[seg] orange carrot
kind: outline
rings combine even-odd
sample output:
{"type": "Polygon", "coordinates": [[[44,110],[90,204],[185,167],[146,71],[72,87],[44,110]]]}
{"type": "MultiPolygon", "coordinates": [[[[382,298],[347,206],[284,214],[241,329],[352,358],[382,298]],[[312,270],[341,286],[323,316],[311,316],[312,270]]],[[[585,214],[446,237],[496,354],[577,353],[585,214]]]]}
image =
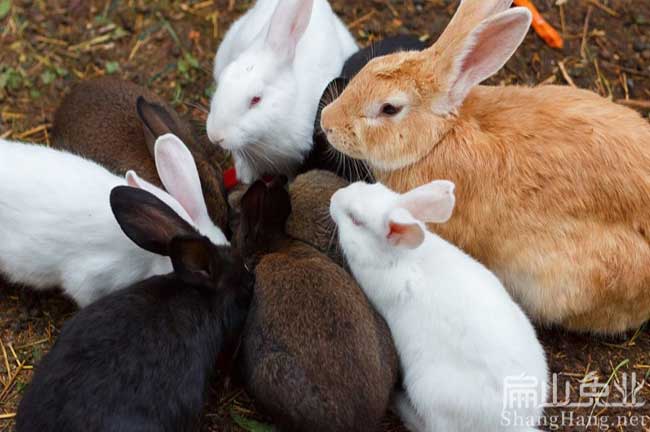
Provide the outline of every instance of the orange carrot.
{"type": "Polygon", "coordinates": [[[548,23],[530,0],[514,0],[514,5],[525,7],[530,10],[533,15],[532,25],[537,34],[550,46],[554,48],[563,48],[564,44],[564,41],[560,34],[548,23]]]}

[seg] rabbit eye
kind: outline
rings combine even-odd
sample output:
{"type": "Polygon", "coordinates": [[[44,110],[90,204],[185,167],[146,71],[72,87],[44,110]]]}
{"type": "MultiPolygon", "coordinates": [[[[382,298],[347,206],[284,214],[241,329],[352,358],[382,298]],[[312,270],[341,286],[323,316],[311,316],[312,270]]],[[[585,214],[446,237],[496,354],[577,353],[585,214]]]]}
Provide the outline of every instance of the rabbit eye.
{"type": "Polygon", "coordinates": [[[353,213],[349,212],[348,215],[353,224],[360,227],[364,226],[363,222],[360,221],[353,213]]]}
{"type": "Polygon", "coordinates": [[[387,103],[381,107],[381,113],[387,116],[394,116],[400,113],[402,109],[402,107],[397,106],[387,103]]]}
{"type": "Polygon", "coordinates": [[[256,96],[252,98],[250,102],[250,107],[252,108],[259,104],[261,101],[261,97],[257,96],[256,96]]]}

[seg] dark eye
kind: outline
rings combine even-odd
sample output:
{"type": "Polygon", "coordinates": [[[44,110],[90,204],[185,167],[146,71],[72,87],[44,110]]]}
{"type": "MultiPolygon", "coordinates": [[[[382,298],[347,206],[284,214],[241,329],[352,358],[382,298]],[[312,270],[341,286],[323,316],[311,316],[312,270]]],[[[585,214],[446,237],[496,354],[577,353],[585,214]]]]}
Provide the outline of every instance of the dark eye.
{"type": "Polygon", "coordinates": [[[252,98],[251,97],[250,106],[251,108],[257,105],[261,102],[261,98],[262,97],[256,96],[252,98]]]}
{"type": "Polygon", "coordinates": [[[383,105],[381,109],[381,113],[387,116],[394,116],[400,113],[402,109],[402,107],[395,106],[387,103],[383,105]]]}

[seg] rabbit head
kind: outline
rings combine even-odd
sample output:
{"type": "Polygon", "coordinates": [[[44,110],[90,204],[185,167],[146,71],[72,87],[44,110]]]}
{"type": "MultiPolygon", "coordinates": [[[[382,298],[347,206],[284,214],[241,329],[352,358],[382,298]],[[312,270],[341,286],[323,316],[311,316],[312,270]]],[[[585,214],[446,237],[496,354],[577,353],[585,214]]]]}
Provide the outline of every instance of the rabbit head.
{"type": "Polygon", "coordinates": [[[278,243],[286,238],[285,227],[292,210],[290,197],[285,187],[288,178],[280,176],[275,178],[268,184],[262,180],[256,181],[241,198],[241,219],[239,224],[238,245],[243,257],[254,260],[258,257],[275,249],[278,243]]]}
{"type": "Polygon", "coordinates": [[[455,204],[454,183],[442,180],[429,183],[404,194],[397,194],[380,183],[370,184],[359,182],[340,190],[333,195],[330,206],[330,212],[338,228],[340,244],[348,261],[370,265],[374,263],[385,265],[394,256],[404,251],[417,248],[425,241],[426,223],[444,223],[450,219],[455,204]]]}
{"type": "Polygon", "coordinates": [[[342,264],[336,237],[335,225],[329,213],[329,206],[331,198],[335,192],[349,185],[346,180],[328,171],[313,170],[297,177],[289,186],[291,201],[292,212],[287,222],[286,231],[290,237],[309,243],[321,252],[327,255],[337,263],[342,264]]]}
{"type": "Polygon", "coordinates": [[[481,82],[496,73],[514,53],[525,37],[531,22],[531,13],[525,8],[506,9],[510,6],[511,0],[464,0],[447,28],[435,44],[422,52],[414,51],[398,53],[374,59],[352,80],[338,99],[322,111],[321,125],[331,144],[340,151],[352,157],[366,160],[375,169],[381,171],[393,171],[414,163],[430,152],[440,140],[454,128],[461,107],[470,91],[481,82]]]}
{"type": "Polygon", "coordinates": [[[188,283],[206,285],[212,288],[230,288],[250,285],[249,283],[233,284],[233,279],[244,280],[247,276],[243,266],[236,264],[229,247],[215,245],[206,237],[200,234],[183,218],[173,209],[153,194],[145,190],[126,186],[118,186],[111,191],[110,200],[111,207],[116,219],[126,236],[141,248],[156,254],[170,257],[176,275],[188,283]]]}
{"type": "Polygon", "coordinates": [[[280,0],[276,8],[267,31],[263,30],[249,47],[215,77],[217,88],[212,100],[207,125],[208,136],[212,142],[233,153],[238,174],[241,180],[248,183],[265,173],[291,172],[296,166],[284,166],[288,164],[300,164],[311,140],[306,136],[300,136],[291,128],[295,123],[285,117],[293,111],[298,89],[295,76],[294,63],[297,46],[309,24],[314,0],[280,0]],[[304,141],[301,149],[296,149],[296,141],[304,141]]]}
{"type": "Polygon", "coordinates": [[[210,217],[206,206],[196,165],[192,154],[178,137],[172,134],[167,134],[158,138],[155,142],[153,152],[159,176],[168,193],[142,179],[133,171],[127,172],[126,179],[129,186],[140,188],[152,193],[170,207],[182,218],[193,225],[204,235],[216,244],[229,244],[220,228],[215,225],[210,217]]]}

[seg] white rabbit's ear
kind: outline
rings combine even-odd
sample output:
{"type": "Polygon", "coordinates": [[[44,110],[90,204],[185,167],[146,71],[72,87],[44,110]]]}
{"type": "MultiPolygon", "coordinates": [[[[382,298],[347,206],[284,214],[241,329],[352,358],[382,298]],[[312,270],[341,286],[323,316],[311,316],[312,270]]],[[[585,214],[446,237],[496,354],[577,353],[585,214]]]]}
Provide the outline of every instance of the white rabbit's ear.
{"type": "Polygon", "coordinates": [[[136,172],[131,170],[127,172],[125,177],[128,185],[129,186],[147,191],[155,196],[160,200],[170,207],[183,219],[190,224],[195,225],[195,223],[187,212],[180,203],[165,191],[139,177],[136,172]]]}
{"type": "Polygon", "coordinates": [[[393,210],[389,213],[387,222],[388,228],[387,239],[392,246],[410,249],[415,249],[423,243],[425,238],[425,230],[421,223],[417,220],[404,209],[398,208],[393,210]]]}
{"type": "Polygon", "coordinates": [[[279,57],[288,61],[292,61],[295,55],[296,47],[307,28],[311,19],[313,4],[313,0],[280,0],[273,14],[266,40],[267,45],[273,49],[279,57]]]}
{"type": "Polygon", "coordinates": [[[499,71],[512,56],[523,41],[529,29],[532,19],[532,14],[525,8],[519,7],[505,11],[485,20],[465,38],[461,48],[451,55],[454,57],[454,66],[451,71],[448,101],[451,108],[459,108],[471,89],[499,71]]]}
{"type": "Polygon", "coordinates": [[[199,174],[192,153],[178,137],[172,134],[167,134],[158,138],[155,143],[154,150],[156,167],[160,178],[167,191],[173,196],[187,212],[196,225],[199,226],[210,221],[201,186],[199,174]]]}
{"type": "Polygon", "coordinates": [[[451,181],[439,180],[424,185],[402,195],[398,201],[397,206],[406,209],[416,219],[424,223],[443,223],[448,221],[452,215],[455,204],[455,194],[454,196],[455,184],[451,181]]]}

